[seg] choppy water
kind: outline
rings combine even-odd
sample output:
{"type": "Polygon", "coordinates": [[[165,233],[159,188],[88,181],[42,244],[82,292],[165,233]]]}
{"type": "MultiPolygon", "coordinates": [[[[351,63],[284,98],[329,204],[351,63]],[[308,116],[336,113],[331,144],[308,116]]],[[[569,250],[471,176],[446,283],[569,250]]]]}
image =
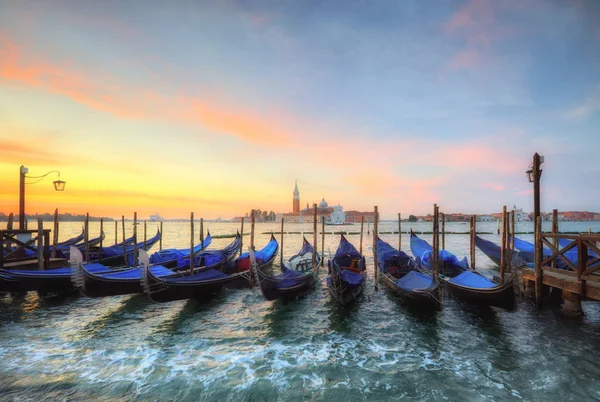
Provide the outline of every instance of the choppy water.
{"type": "MultiPolygon", "coordinates": [[[[444,312],[426,316],[409,310],[383,289],[375,292],[371,276],[363,299],[348,309],[332,303],[324,283],[295,303],[264,302],[258,290],[225,291],[206,304],[191,300],[163,304],[151,303],[142,295],[90,299],[74,295],[40,298],[32,292],[21,298],[0,297],[0,399],[143,400],[403,400],[409,398],[418,400],[461,399],[591,400],[600,398],[600,366],[598,351],[600,335],[600,309],[596,303],[584,303],[585,318],[567,319],[550,306],[538,312],[528,300],[520,301],[517,312],[475,308],[446,297],[444,312]]],[[[165,247],[189,245],[188,223],[165,223],[165,247]]],[[[469,253],[468,235],[448,235],[445,247],[461,256],[469,253]]],[[[261,247],[268,239],[266,232],[280,228],[275,224],[257,224],[256,247],[261,247]]],[[[227,223],[204,223],[213,235],[233,232],[238,225],[227,223]]],[[[289,256],[301,246],[301,235],[285,235],[284,252],[289,256]]],[[[67,223],[61,226],[61,240],[78,233],[81,224],[67,223]]],[[[339,236],[326,235],[325,255],[335,251],[339,236]]],[[[491,276],[491,262],[478,251],[478,267],[491,276]]],[[[365,254],[372,274],[371,238],[365,236],[365,254]]],[[[286,230],[309,231],[312,225],[289,225],[286,230]]],[[[448,224],[447,230],[466,231],[468,225],[448,224]]],[[[230,239],[214,239],[212,247],[217,248],[229,243],[230,239]]],[[[114,242],[114,224],[106,226],[107,238],[114,242]]],[[[396,223],[382,223],[381,231],[396,229],[396,223]]],[[[397,235],[383,235],[384,239],[397,245],[397,235]]],[[[481,224],[481,230],[495,231],[495,224],[481,224]]],[[[417,231],[430,229],[424,223],[412,224],[417,231]]],[[[403,235],[403,249],[408,250],[408,235],[403,235]]],[[[348,237],[357,246],[359,235],[348,237]]],[[[498,241],[498,235],[485,235],[492,240],[498,241]]],[[[156,226],[149,224],[149,238],[156,226]]],[[[358,225],[344,229],[358,231],[358,225]]]]}

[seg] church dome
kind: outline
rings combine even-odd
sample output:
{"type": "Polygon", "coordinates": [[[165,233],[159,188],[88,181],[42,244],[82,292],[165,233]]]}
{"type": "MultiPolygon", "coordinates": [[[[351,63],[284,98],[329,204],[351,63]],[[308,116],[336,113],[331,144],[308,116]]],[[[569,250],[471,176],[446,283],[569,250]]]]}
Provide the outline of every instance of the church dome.
{"type": "Polygon", "coordinates": [[[319,203],[318,207],[321,208],[327,208],[328,206],[327,202],[323,198],[321,202],[319,203]]]}

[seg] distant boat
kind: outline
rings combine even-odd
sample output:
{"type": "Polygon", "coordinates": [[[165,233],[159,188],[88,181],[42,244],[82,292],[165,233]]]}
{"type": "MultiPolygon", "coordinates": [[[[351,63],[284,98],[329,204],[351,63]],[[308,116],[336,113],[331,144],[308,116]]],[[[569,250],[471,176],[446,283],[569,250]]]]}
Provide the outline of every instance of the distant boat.
{"type": "Polygon", "coordinates": [[[161,216],[157,213],[156,214],[150,215],[149,221],[152,222],[159,222],[163,220],[161,216]]]}

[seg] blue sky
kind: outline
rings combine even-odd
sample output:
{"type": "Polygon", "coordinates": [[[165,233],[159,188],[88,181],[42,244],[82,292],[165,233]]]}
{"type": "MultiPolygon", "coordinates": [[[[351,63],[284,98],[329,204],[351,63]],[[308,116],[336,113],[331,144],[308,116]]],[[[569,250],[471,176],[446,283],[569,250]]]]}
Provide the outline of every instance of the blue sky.
{"type": "Polygon", "coordinates": [[[531,210],[531,188],[524,173],[535,151],[545,155],[542,202],[544,210],[597,210],[600,191],[593,184],[599,175],[600,125],[600,1],[499,1],[471,0],[428,3],[417,1],[279,1],[199,1],[7,2],[0,17],[0,125],[2,188],[0,210],[10,212],[16,208],[14,168],[22,163],[40,170],[58,165],[74,186],[58,200],[40,188],[28,207],[44,212],[57,203],[68,209],[119,215],[135,210],[177,217],[193,209],[205,216],[233,216],[254,208],[289,211],[294,180],[298,179],[303,203],[326,199],[352,209],[369,210],[378,204],[384,218],[398,213],[428,213],[435,202],[448,212],[498,212],[504,204],[531,210]]]}

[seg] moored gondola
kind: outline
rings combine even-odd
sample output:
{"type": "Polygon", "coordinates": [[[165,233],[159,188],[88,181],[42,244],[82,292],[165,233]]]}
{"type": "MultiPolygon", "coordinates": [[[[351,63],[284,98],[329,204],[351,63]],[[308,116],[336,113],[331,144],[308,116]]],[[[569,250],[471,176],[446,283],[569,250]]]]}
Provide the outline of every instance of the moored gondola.
{"type": "Polygon", "coordinates": [[[377,237],[377,247],[378,277],[380,282],[390,289],[404,301],[408,304],[420,309],[435,311],[441,311],[443,306],[439,287],[440,283],[431,274],[420,271],[420,258],[416,262],[406,254],[393,248],[391,245],[377,237]]]}
{"type": "Polygon", "coordinates": [[[89,260],[92,262],[100,262],[104,265],[109,266],[133,265],[133,257],[134,249],[142,250],[143,249],[147,251],[156,243],[160,240],[162,234],[158,229],[157,232],[152,238],[139,242],[136,244],[130,243],[132,244],[125,243],[125,246],[121,245],[112,246],[94,250],[91,250],[89,254],[89,260]]]}
{"type": "MultiPolygon", "coordinates": [[[[498,283],[486,277],[475,271],[468,268],[468,263],[466,259],[460,260],[455,256],[446,250],[441,250],[439,254],[440,276],[448,292],[457,298],[467,302],[479,305],[492,306],[512,310],[516,309],[516,296],[514,290],[514,275],[510,275],[502,284],[498,283]]],[[[411,231],[411,236],[410,241],[412,253],[423,260],[429,262],[431,258],[432,248],[427,242],[417,236],[411,231]]],[[[431,272],[432,266],[428,263],[423,265],[427,272],[431,272]]]]}
{"type": "MultiPolygon", "coordinates": [[[[112,269],[108,267],[101,271],[90,269],[101,264],[78,264],[72,275],[72,281],[82,294],[89,297],[98,297],[140,293],[144,291],[140,279],[142,269],[130,267],[117,269],[112,269]]],[[[195,257],[194,273],[210,268],[217,268],[238,252],[241,242],[239,233],[231,244],[221,250],[202,250],[195,257]]],[[[189,260],[185,260],[185,265],[177,265],[177,259],[173,265],[171,260],[167,260],[170,264],[166,266],[162,264],[150,264],[150,270],[154,276],[162,278],[190,275],[189,260]]]]}
{"type": "Polygon", "coordinates": [[[329,274],[326,281],[331,295],[341,304],[347,304],[353,301],[362,293],[366,277],[366,266],[365,259],[347,239],[342,235],[335,256],[328,263],[329,274]]]}
{"type": "MultiPolygon", "coordinates": [[[[502,264],[501,263],[501,247],[492,242],[475,235],[475,243],[476,247],[480,249],[488,258],[498,265],[502,264]]],[[[529,264],[533,263],[533,261],[527,262],[523,257],[519,251],[513,252],[510,250],[506,250],[512,252],[512,257],[510,263],[512,267],[517,267],[526,266],[529,264]]],[[[509,255],[507,252],[507,259],[509,255]]]]}
{"type": "MultiPolygon", "coordinates": [[[[140,253],[140,260],[142,264],[141,280],[144,291],[152,301],[165,302],[186,299],[206,299],[211,297],[216,293],[227,287],[234,288],[248,287],[250,283],[250,258],[248,252],[235,259],[235,253],[230,256],[223,256],[225,263],[216,268],[208,267],[195,271],[191,274],[180,270],[180,275],[173,277],[157,277],[149,268],[149,259],[146,253],[140,253]]],[[[270,242],[263,249],[256,253],[261,265],[270,266],[274,261],[278,248],[278,243],[272,235],[270,242]]]]}
{"type": "MultiPolygon", "coordinates": [[[[274,300],[279,299],[288,301],[295,299],[299,296],[314,288],[316,281],[315,267],[313,267],[313,259],[314,247],[303,237],[303,245],[301,249],[297,254],[293,256],[280,267],[281,273],[277,275],[271,275],[264,266],[259,266],[254,252],[249,248],[249,252],[252,269],[259,285],[261,292],[266,300],[274,300]]],[[[317,268],[320,263],[321,257],[318,253],[316,259],[317,268]]]]}

